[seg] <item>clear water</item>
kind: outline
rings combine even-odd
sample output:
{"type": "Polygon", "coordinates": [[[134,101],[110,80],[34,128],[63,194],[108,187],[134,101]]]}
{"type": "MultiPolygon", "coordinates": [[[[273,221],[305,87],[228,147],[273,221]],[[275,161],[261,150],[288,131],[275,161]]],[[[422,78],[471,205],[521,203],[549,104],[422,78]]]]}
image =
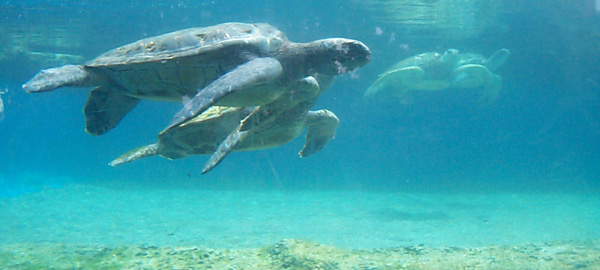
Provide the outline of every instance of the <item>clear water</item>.
{"type": "MultiPolygon", "coordinates": [[[[483,194],[502,192],[521,194],[553,193],[598,194],[600,183],[600,17],[597,1],[520,1],[516,0],[460,1],[270,1],[100,1],[3,1],[0,5],[0,88],[4,105],[4,120],[0,122],[0,195],[6,203],[3,207],[36,194],[46,187],[59,190],[77,184],[101,186],[108,182],[128,186],[159,184],[165,192],[182,186],[216,190],[334,190],[408,192],[474,193],[483,194]],[[118,46],[143,38],[189,27],[206,26],[229,21],[266,22],[280,28],[292,41],[303,42],[330,37],[346,37],[363,41],[373,52],[372,62],[354,73],[341,76],[317,102],[315,109],[325,108],[335,112],[342,122],[335,137],[319,154],[301,159],[296,155],[304,143],[301,137],[279,148],[232,154],[209,174],[199,175],[206,155],[171,161],[157,157],[144,159],[115,168],[108,166],[108,162],[132,148],[152,142],[182,105],[143,101],[115,129],[104,135],[95,137],[85,133],[82,111],[89,89],[67,88],[40,94],[25,94],[20,86],[41,69],[67,63],[77,64],[118,46]],[[403,99],[389,98],[364,99],[363,94],[379,74],[398,61],[415,54],[431,51],[442,52],[448,48],[489,55],[501,47],[511,50],[510,60],[496,71],[504,82],[499,98],[487,107],[477,107],[478,89],[449,89],[437,92],[414,93],[403,99]]],[[[575,238],[598,238],[597,233],[588,233],[575,238]]],[[[414,242],[385,242],[385,246],[414,242]]],[[[586,209],[596,214],[600,209],[586,209]]]]}

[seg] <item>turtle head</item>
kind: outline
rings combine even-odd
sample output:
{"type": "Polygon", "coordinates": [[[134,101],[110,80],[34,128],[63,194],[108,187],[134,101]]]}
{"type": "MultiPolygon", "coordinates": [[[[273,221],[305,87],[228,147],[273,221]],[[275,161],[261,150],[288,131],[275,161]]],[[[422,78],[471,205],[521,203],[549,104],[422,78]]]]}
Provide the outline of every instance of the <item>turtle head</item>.
{"type": "Polygon", "coordinates": [[[306,60],[308,74],[314,74],[337,75],[352,71],[368,63],[371,58],[371,53],[369,49],[366,45],[359,41],[341,38],[332,38],[328,39],[318,40],[310,43],[312,50],[307,51],[306,60]]]}
{"type": "Polygon", "coordinates": [[[440,61],[444,63],[452,64],[458,60],[459,51],[455,49],[449,49],[444,52],[444,54],[440,57],[440,61]]]}

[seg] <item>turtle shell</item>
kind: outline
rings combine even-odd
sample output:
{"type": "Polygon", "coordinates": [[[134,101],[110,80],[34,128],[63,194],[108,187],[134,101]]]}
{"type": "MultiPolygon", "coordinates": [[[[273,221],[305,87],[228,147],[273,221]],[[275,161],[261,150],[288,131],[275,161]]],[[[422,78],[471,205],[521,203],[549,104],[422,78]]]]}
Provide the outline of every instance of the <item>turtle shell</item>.
{"type": "Polygon", "coordinates": [[[439,61],[441,54],[434,52],[428,52],[416,55],[407,58],[397,63],[386,71],[388,72],[411,66],[418,66],[422,68],[426,68],[435,64],[439,61]]]}
{"type": "Polygon", "coordinates": [[[237,128],[241,120],[245,118],[251,112],[251,108],[218,106],[213,106],[201,114],[173,128],[168,129],[162,132],[158,136],[161,156],[173,159],[193,154],[198,155],[213,153],[219,145],[231,132],[237,128]]]}
{"type": "Polygon", "coordinates": [[[473,64],[476,65],[484,65],[486,60],[486,59],[483,55],[474,53],[462,53],[458,55],[458,58],[456,63],[455,68],[457,68],[461,66],[473,64]]]}
{"type": "Polygon", "coordinates": [[[169,60],[177,58],[213,52],[217,53],[219,49],[230,46],[246,44],[255,47],[260,51],[265,54],[271,53],[278,50],[286,38],[285,34],[269,24],[224,23],[222,24],[206,27],[186,29],[144,39],[122,46],[107,52],[88,62],[86,66],[98,66],[121,65],[139,63],[150,61],[160,61],[169,60]]]}
{"type": "Polygon", "coordinates": [[[278,51],[287,39],[283,33],[274,27],[266,24],[225,23],[208,27],[187,29],[148,38],[111,50],[92,60],[85,65],[87,70],[101,78],[107,77],[111,84],[120,86],[125,94],[134,97],[162,101],[181,101],[182,96],[192,97],[202,88],[219,77],[237,66],[246,62],[252,57],[262,57],[269,56],[278,51]]]}
{"type": "MultiPolygon", "coordinates": [[[[445,81],[448,76],[450,75],[453,68],[458,51],[451,49],[446,52],[447,53],[442,54],[435,52],[427,52],[410,57],[399,62],[386,71],[386,73],[410,67],[420,67],[425,73],[422,79],[426,84],[433,81],[433,85],[437,85],[441,81],[445,81]],[[446,55],[451,55],[452,57],[447,58],[446,55]]],[[[446,88],[442,86],[422,86],[423,89],[431,89],[446,88]]]]}

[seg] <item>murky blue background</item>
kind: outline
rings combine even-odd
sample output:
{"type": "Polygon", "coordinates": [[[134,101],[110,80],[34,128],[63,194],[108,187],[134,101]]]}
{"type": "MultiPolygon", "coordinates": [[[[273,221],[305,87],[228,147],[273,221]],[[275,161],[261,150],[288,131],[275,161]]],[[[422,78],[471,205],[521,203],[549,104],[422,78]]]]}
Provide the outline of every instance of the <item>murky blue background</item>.
{"type": "MultiPolygon", "coordinates": [[[[218,188],[299,188],[412,190],[460,190],[499,189],[524,192],[537,191],[597,191],[600,185],[600,15],[593,1],[448,1],[411,1],[423,4],[447,3],[438,15],[454,18],[445,24],[404,20],[392,7],[401,1],[180,1],[75,1],[1,1],[0,6],[0,89],[4,89],[5,118],[0,124],[0,188],[2,196],[16,196],[44,185],[58,187],[67,182],[96,183],[107,181],[163,182],[174,186],[186,182],[218,188]],[[20,86],[41,69],[53,66],[52,55],[63,54],[83,62],[113,48],[142,38],[190,27],[206,26],[229,21],[270,23],[285,32],[291,40],[301,42],[330,37],[346,37],[364,41],[374,53],[372,62],[352,75],[342,76],[319,100],[314,109],[326,108],[336,113],[341,121],[336,137],[317,155],[302,159],[296,155],[303,145],[303,137],[284,146],[268,150],[232,154],[208,175],[199,175],[207,156],[198,156],[172,161],[156,157],[144,159],[115,168],[109,167],[108,162],[132,148],[152,142],[182,105],[143,101],[112,131],[100,137],[85,134],[82,109],[90,89],[66,88],[42,94],[26,94],[20,86]],[[472,89],[451,89],[434,93],[414,93],[409,100],[363,98],[363,94],[379,73],[408,56],[429,51],[443,51],[448,48],[488,55],[500,48],[511,49],[511,58],[496,73],[502,76],[504,84],[500,97],[491,105],[483,108],[475,106],[480,93],[472,89]],[[475,3],[469,11],[464,4],[475,3]]],[[[405,4],[396,10],[415,16],[420,12],[435,13],[429,9],[405,4]]]]}

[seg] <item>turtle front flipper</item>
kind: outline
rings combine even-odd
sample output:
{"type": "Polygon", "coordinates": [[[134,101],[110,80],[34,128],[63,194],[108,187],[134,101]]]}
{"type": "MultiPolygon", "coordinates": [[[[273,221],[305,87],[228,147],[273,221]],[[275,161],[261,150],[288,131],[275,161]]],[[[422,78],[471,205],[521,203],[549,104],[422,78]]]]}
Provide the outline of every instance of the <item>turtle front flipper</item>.
{"type": "Polygon", "coordinates": [[[484,87],[490,83],[492,79],[492,74],[485,66],[477,64],[469,64],[458,67],[454,70],[452,79],[451,84],[452,87],[463,88],[472,88],[484,86],[484,87]]]}
{"type": "Polygon", "coordinates": [[[386,77],[385,79],[385,74],[380,76],[379,76],[375,82],[368,88],[364,95],[364,97],[369,97],[373,96],[384,89],[386,89],[389,85],[388,86],[389,82],[386,77]]]}
{"type": "Polygon", "coordinates": [[[405,94],[408,89],[418,89],[417,85],[422,82],[425,75],[425,71],[421,67],[415,66],[406,67],[397,69],[383,73],[379,77],[367,90],[364,97],[369,97],[382,92],[389,92],[396,96],[401,96],[405,94]]]}
{"type": "Polygon", "coordinates": [[[511,52],[507,49],[501,49],[492,54],[489,58],[484,61],[484,65],[492,72],[494,71],[501,66],[506,62],[511,52]]]}
{"type": "Polygon", "coordinates": [[[117,89],[110,88],[106,86],[101,86],[92,90],[84,108],[84,112],[86,119],[86,131],[93,135],[101,135],[107,132],[116,126],[126,114],[130,111],[139,103],[139,99],[121,94],[117,89]]]}
{"type": "Polygon", "coordinates": [[[116,166],[133,161],[138,159],[157,155],[158,153],[159,145],[155,143],[137,148],[130,151],[122,155],[109,163],[110,166],[116,166]]]}
{"type": "Polygon", "coordinates": [[[321,110],[317,111],[309,111],[307,114],[307,121],[308,131],[306,135],[304,148],[298,153],[302,157],[306,157],[317,152],[323,148],[327,142],[333,138],[339,124],[339,120],[333,112],[326,110],[321,110]]]}
{"type": "Polygon", "coordinates": [[[482,87],[482,95],[478,102],[480,107],[487,105],[496,99],[502,87],[502,80],[499,76],[492,73],[485,66],[476,64],[469,64],[456,68],[454,71],[452,85],[453,87],[464,88],[471,88],[482,87]]]}
{"type": "MultiPolygon", "coordinates": [[[[278,77],[282,72],[282,67],[278,60],[271,58],[257,58],[241,65],[235,68],[214,81],[196,94],[191,100],[184,105],[184,108],[177,113],[172,120],[167,129],[174,127],[200,114],[213,105],[228,95],[245,90],[252,90],[252,87],[258,85],[266,83],[278,77]]],[[[265,97],[256,96],[256,101],[254,105],[260,105],[265,97]]],[[[229,106],[237,106],[234,104],[229,104],[229,106]]],[[[236,104],[243,106],[242,104],[236,104]]]]}
{"type": "Polygon", "coordinates": [[[27,92],[37,92],[50,91],[65,86],[86,86],[90,83],[92,75],[81,65],[67,65],[65,66],[43,70],[38,73],[30,80],[21,87],[27,92]]]}

